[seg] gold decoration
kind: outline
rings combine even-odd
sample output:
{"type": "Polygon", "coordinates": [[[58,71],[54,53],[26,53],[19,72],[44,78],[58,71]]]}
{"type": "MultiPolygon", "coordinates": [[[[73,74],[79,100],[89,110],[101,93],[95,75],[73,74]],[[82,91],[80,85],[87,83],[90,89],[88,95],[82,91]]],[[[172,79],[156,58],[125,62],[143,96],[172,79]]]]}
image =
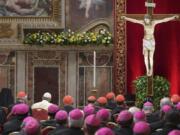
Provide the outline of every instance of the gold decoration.
{"type": "Polygon", "coordinates": [[[125,46],[125,24],[121,19],[120,21],[120,16],[123,14],[125,14],[125,0],[115,0],[115,32],[115,42],[116,40],[114,47],[114,79],[115,91],[118,92],[120,90],[125,90],[126,71],[125,68],[126,63],[125,56],[126,53],[124,52],[126,51],[125,46]]]}
{"type": "Polygon", "coordinates": [[[0,26],[0,38],[11,38],[13,36],[14,32],[12,28],[11,29],[11,24],[9,23],[1,23],[0,26]]]}

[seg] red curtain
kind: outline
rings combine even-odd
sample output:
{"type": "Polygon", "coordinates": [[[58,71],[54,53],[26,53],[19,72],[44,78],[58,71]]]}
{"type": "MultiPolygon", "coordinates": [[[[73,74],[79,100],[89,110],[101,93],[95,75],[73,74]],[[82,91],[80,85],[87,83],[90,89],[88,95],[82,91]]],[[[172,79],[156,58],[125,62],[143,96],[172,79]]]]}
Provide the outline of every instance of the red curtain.
{"type": "MultiPolygon", "coordinates": [[[[156,48],[154,58],[155,63],[154,68],[154,74],[156,75],[160,75],[166,77],[170,82],[171,83],[170,94],[174,94],[176,93],[180,94],[180,21],[170,21],[172,22],[163,23],[156,26],[155,32],[156,48]]],[[[127,23],[127,78],[127,89],[129,93],[135,93],[135,92],[132,86],[132,81],[137,77],[142,75],[145,74],[145,68],[142,51],[143,28],[141,25],[131,23],[127,23]]],[[[180,0],[167,0],[153,0],[155,1],[157,5],[154,11],[154,13],[161,14],[170,14],[174,13],[179,14],[180,12],[180,0]]],[[[138,2],[134,0],[127,0],[127,13],[144,14],[144,4],[145,0],[138,0],[138,2]]]]}
{"type": "Polygon", "coordinates": [[[178,0],[154,0],[154,1],[156,4],[156,8],[154,9],[154,13],[161,14],[175,14],[180,13],[180,1],[178,0]]]}
{"type": "Polygon", "coordinates": [[[145,14],[146,12],[146,7],[143,5],[145,5],[145,1],[147,0],[126,0],[126,6],[127,4],[126,9],[126,13],[129,14],[145,14]]]}

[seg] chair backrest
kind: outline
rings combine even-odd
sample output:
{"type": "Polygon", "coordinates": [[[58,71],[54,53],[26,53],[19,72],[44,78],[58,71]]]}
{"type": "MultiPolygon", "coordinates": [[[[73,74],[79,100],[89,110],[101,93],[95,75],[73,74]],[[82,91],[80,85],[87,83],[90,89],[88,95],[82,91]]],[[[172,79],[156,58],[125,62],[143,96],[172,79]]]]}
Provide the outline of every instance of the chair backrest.
{"type": "Polygon", "coordinates": [[[3,125],[0,124],[0,135],[1,135],[1,134],[3,130],[3,125]]]}
{"type": "Polygon", "coordinates": [[[47,110],[41,109],[42,108],[38,108],[36,109],[32,109],[32,116],[35,118],[40,121],[43,120],[48,120],[48,114],[47,110]]]}
{"type": "Polygon", "coordinates": [[[2,108],[6,114],[7,116],[8,112],[8,108],[6,107],[2,107],[2,108]]]}
{"type": "Polygon", "coordinates": [[[49,132],[55,129],[56,128],[52,126],[48,126],[46,127],[41,130],[41,135],[48,135],[49,132]]]}
{"type": "Polygon", "coordinates": [[[116,122],[119,114],[114,114],[113,117],[114,121],[116,122]]]}
{"type": "Polygon", "coordinates": [[[12,132],[7,135],[19,135],[21,133],[19,132],[12,132]]]}
{"type": "Polygon", "coordinates": [[[108,122],[106,125],[107,127],[113,129],[119,126],[117,125],[119,124],[117,124],[113,122],[108,122]]]}

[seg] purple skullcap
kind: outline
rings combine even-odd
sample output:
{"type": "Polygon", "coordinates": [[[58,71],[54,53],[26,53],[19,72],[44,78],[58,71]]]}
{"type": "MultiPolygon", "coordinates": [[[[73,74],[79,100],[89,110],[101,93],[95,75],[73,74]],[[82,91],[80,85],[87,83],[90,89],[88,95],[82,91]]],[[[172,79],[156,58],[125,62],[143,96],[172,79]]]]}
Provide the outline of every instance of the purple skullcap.
{"type": "Polygon", "coordinates": [[[172,130],[172,131],[167,134],[169,135],[180,135],[180,130],[172,130]]]}
{"type": "Polygon", "coordinates": [[[118,116],[117,121],[118,122],[122,122],[131,120],[133,117],[133,116],[129,111],[125,110],[123,112],[122,110],[118,116]]]}
{"type": "Polygon", "coordinates": [[[176,106],[176,109],[179,110],[180,110],[180,102],[178,102],[176,106]]]}
{"type": "Polygon", "coordinates": [[[114,133],[110,128],[102,127],[104,128],[100,128],[95,134],[96,135],[114,135],[114,133]]]}
{"type": "Polygon", "coordinates": [[[70,111],[68,119],[68,123],[69,127],[81,128],[84,122],[84,114],[82,110],[78,109],[73,109],[75,110],[70,111]]]}
{"type": "Polygon", "coordinates": [[[162,112],[167,113],[172,110],[172,107],[169,105],[164,105],[161,110],[162,112]]]}
{"type": "Polygon", "coordinates": [[[67,112],[63,110],[61,110],[57,112],[55,116],[55,118],[58,122],[59,121],[67,120],[68,116],[67,112]]]}
{"type": "Polygon", "coordinates": [[[16,108],[17,108],[15,104],[14,106],[13,106],[11,111],[14,116],[16,113],[16,108]]]}
{"type": "Polygon", "coordinates": [[[33,117],[30,116],[26,117],[23,121],[23,123],[25,123],[32,119],[32,118],[33,117]]]}
{"type": "Polygon", "coordinates": [[[99,118],[96,118],[98,117],[94,114],[90,114],[92,115],[87,116],[85,120],[85,124],[88,125],[96,127],[100,126],[100,122],[99,118]]]}
{"type": "Polygon", "coordinates": [[[143,122],[142,121],[140,122],[135,123],[134,127],[133,128],[133,132],[136,134],[146,134],[150,133],[150,128],[148,124],[149,123],[143,122]]]}
{"type": "Polygon", "coordinates": [[[87,105],[89,106],[85,106],[83,110],[84,111],[85,117],[91,114],[94,114],[95,112],[95,108],[93,106],[87,105]]]}
{"type": "Polygon", "coordinates": [[[143,109],[144,110],[146,111],[147,110],[152,110],[153,108],[153,104],[151,102],[147,102],[145,104],[144,102],[143,109]]]}
{"type": "Polygon", "coordinates": [[[33,135],[37,133],[39,129],[40,126],[37,120],[32,117],[28,117],[24,119],[23,122],[23,129],[27,135],[33,135]]]}
{"type": "Polygon", "coordinates": [[[69,115],[70,119],[77,120],[78,120],[84,117],[84,116],[83,112],[79,109],[75,109],[71,111],[70,111],[69,115]]]}
{"type": "Polygon", "coordinates": [[[105,121],[109,120],[110,119],[110,115],[111,115],[109,111],[110,110],[104,109],[100,109],[97,113],[96,115],[100,120],[105,121]]]}
{"type": "Polygon", "coordinates": [[[154,105],[150,102],[145,102],[143,106],[152,106],[154,105]]]}
{"type": "Polygon", "coordinates": [[[137,111],[134,115],[135,122],[136,121],[144,121],[146,117],[144,112],[140,111],[138,113],[137,111]]]}
{"type": "Polygon", "coordinates": [[[13,106],[12,111],[13,114],[16,115],[21,115],[25,114],[29,112],[29,106],[27,104],[21,103],[22,104],[17,104],[13,106]]]}
{"type": "Polygon", "coordinates": [[[51,104],[48,108],[48,113],[52,113],[53,114],[59,111],[59,106],[55,105],[56,104],[51,104]]]}

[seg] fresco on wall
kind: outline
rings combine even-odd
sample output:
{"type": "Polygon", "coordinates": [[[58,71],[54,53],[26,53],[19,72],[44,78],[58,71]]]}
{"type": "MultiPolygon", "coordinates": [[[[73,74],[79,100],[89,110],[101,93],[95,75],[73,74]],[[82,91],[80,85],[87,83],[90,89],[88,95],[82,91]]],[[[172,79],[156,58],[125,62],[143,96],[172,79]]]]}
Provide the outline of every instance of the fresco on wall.
{"type": "Polygon", "coordinates": [[[97,20],[103,18],[108,19],[112,24],[111,26],[113,26],[113,4],[113,0],[69,0],[69,27],[74,30],[77,30],[84,26],[97,20]]]}
{"type": "Polygon", "coordinates": [[[52,15],[52,10],[53,0],[0,0],[0,16],[3,17],[24,17],[28,16],[37,17],[47,17],[52,15]]]}

